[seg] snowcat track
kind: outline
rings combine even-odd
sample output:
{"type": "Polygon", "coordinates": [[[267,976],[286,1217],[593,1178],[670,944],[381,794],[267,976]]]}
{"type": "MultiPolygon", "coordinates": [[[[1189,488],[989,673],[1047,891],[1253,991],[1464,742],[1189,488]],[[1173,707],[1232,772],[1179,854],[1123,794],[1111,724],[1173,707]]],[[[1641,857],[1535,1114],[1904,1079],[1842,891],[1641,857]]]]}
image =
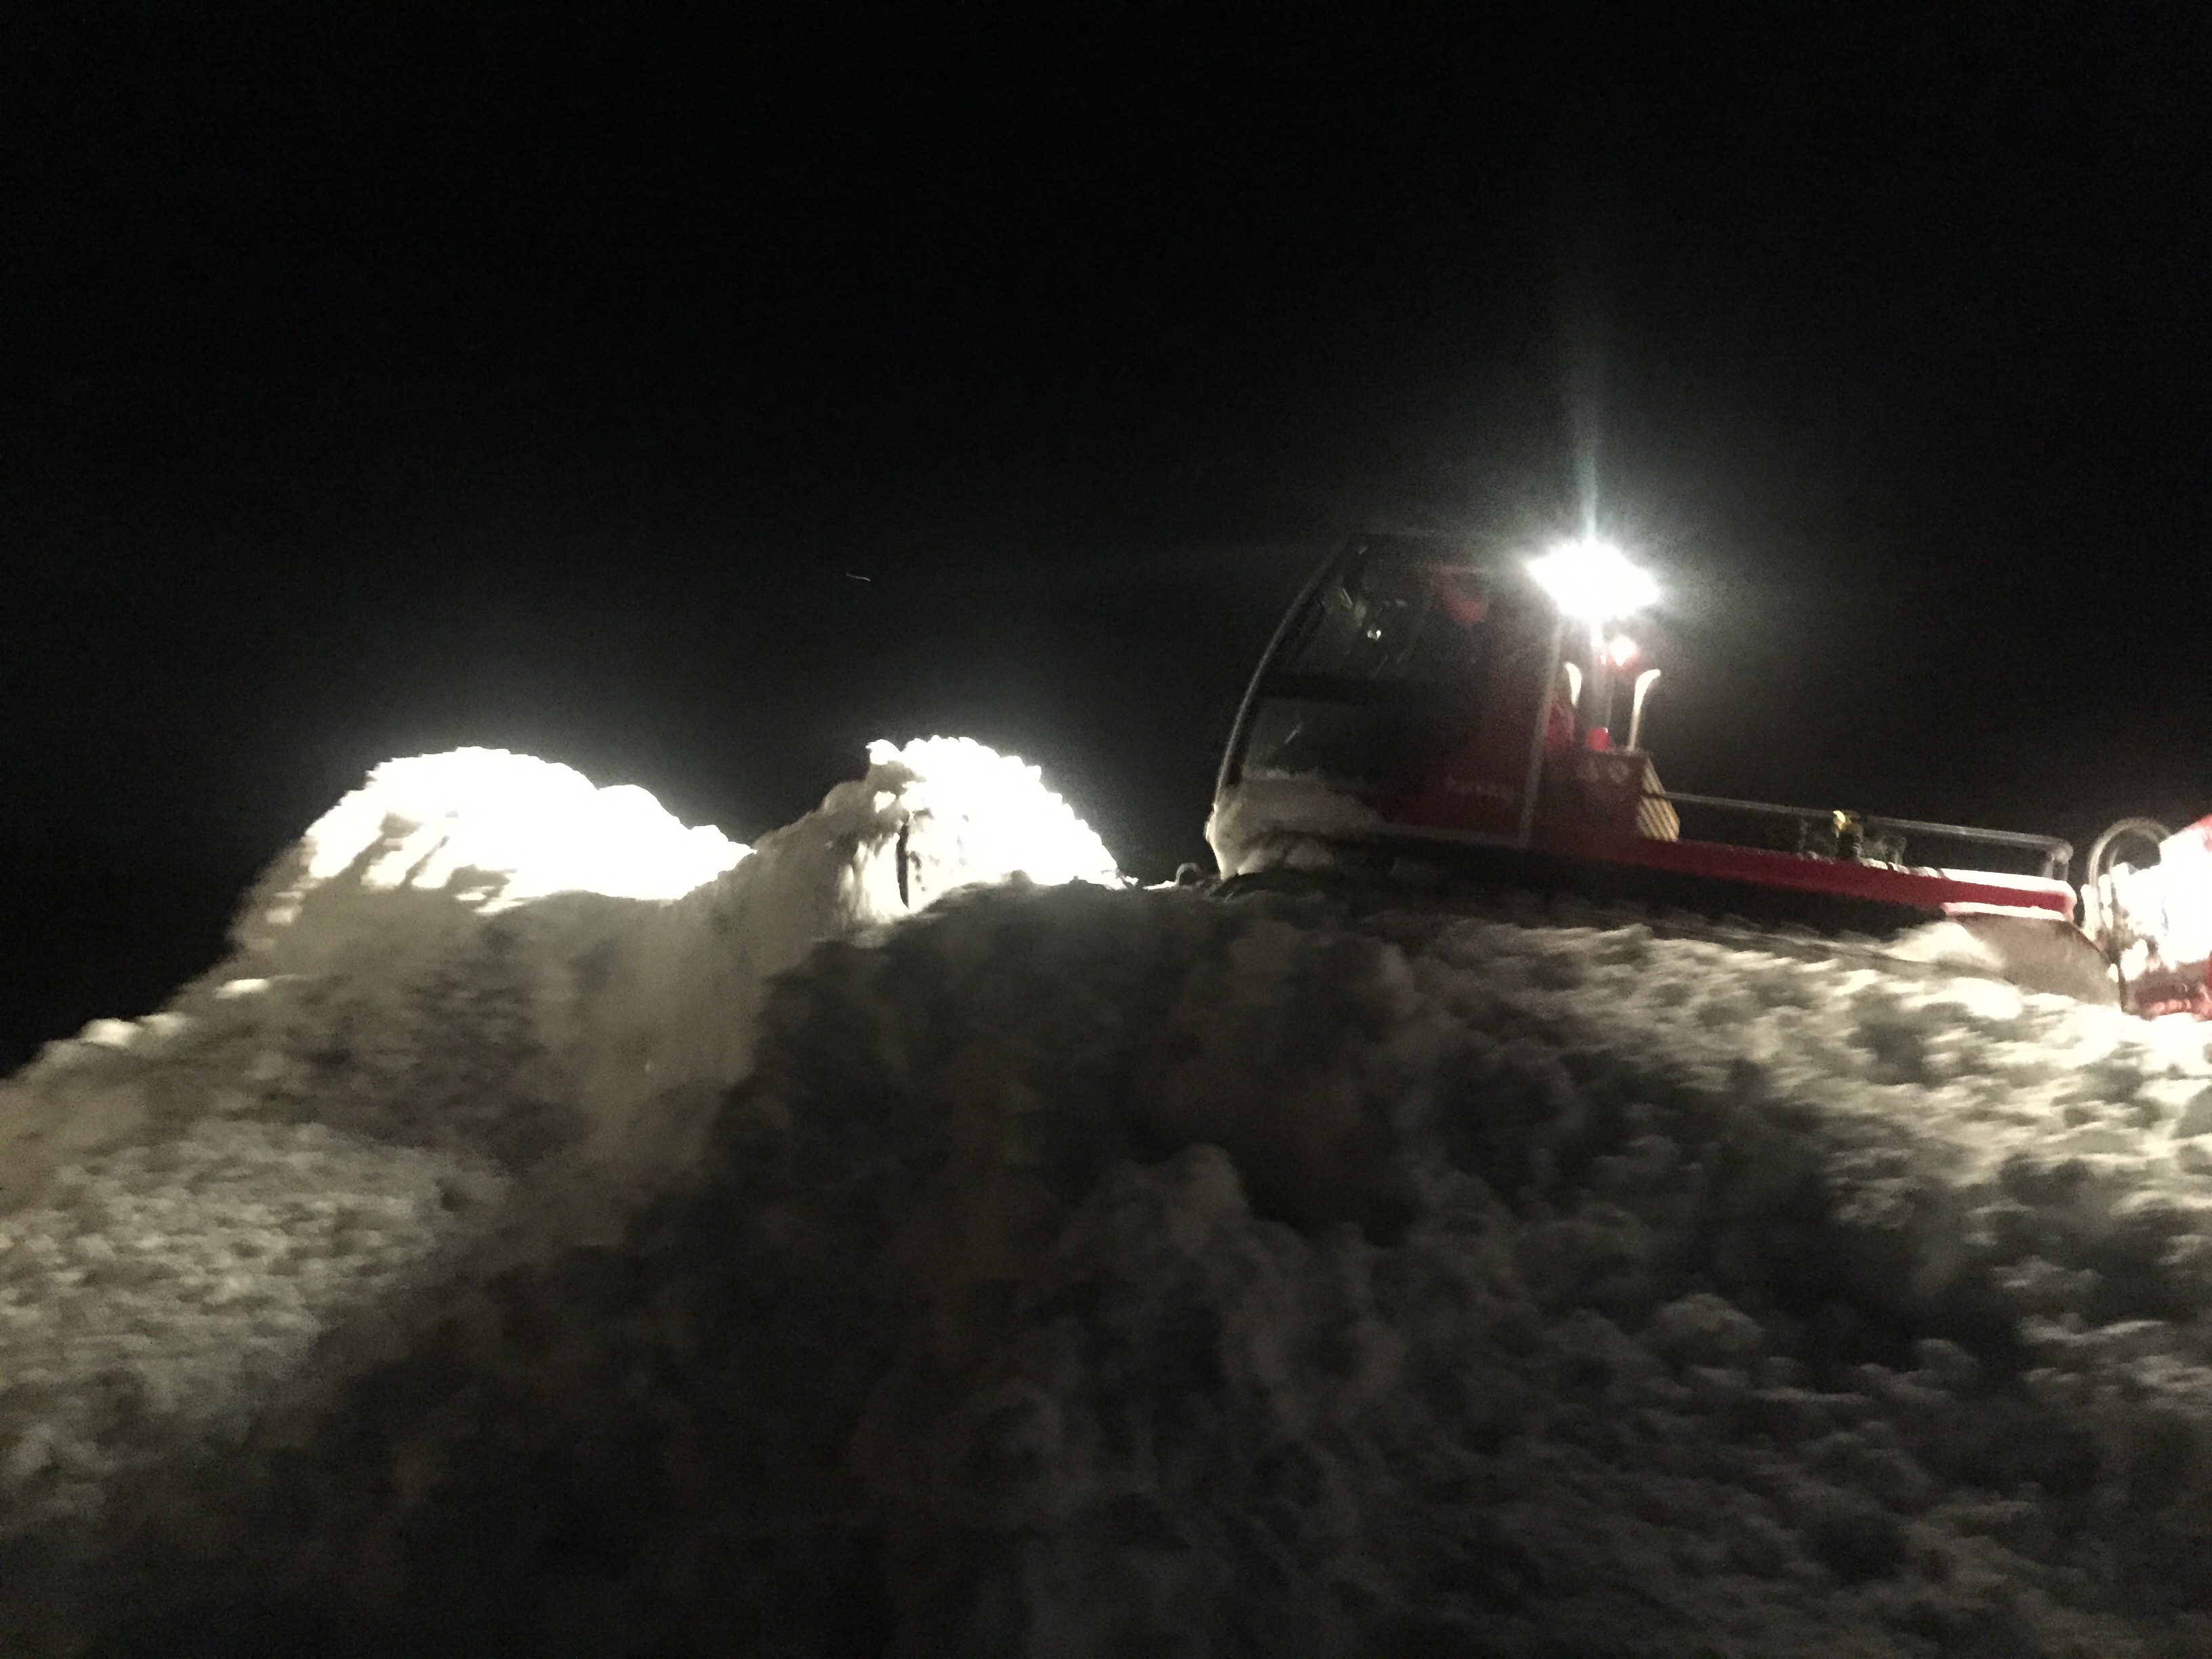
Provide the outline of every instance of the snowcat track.
{"type": "Polygon", "coordinates": [[[1352,887],[1378,887],[1451,907],[1455,896],[1506,890],[1549,896],[1572,896],[1596,905],[1642,905],[1765,929],[1793,927],[1830,937],[1890,938],[1942,919],[1939,914],[1918,908],[1855,896],[1756,885],[1709,875],[1569,857],[1536,848],[1497,846],[1452,845],[1375,838],[1331,842],[1332,864],[1327,871],[1297,872],[1279,868],[1231,878],[1224,886],[1335,878],[1352,887]]]}
{"type": "Polygon", "coordinates": [[[1969,977],[2012,984],[2002,970],[1955,957],[1933,960],[1899,954],[1891,948],[1903,934],[1943,919],[1911,908],[1818,895],[1754,890],[1752,896],[1816,902],[1750,905],[1741,884],[1723,882],[1669,883],[1670,897],[1657,896],[1658,884],[1624,883],[1612,891],[1585,879],[1587,865],[1515,848],[1498,849],[1523,862],[1516,871],[1502,860],[1479,879],[1462,860],[1456,872],[1440,871],[1433,857],[1416,861],[1391,848],[1389,859],[1309,871],[1279,867],[1223,879],[1211,890],[1224,900],[1267,896],[1317,898],[1341,906],[1354,921],[1409,914],[1537,927],[1646,928],[1658,937],[1693,940],[1806,961],[1847,961],[1909,978],[1969,977]],[[1679,902],[1682,896],[1705,898],[1705,907],[1679,902]]]}

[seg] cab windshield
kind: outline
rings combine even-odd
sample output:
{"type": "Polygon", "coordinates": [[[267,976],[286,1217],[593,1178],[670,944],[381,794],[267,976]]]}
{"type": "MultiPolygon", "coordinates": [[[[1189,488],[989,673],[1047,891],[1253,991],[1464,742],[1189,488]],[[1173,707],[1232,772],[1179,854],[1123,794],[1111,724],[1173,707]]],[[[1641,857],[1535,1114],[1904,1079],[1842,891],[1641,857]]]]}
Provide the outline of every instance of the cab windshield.
{"type": "Polygon", "coordinates": [[[1400,789],[1437,762],[1449,738],[1474,728],[1490,678],[1503,608],[1512,602],[1502,577],[1449,544],[1407,538],[1378,538],[1346,563],[1327,587],[1315,594],[1267,679],[1251,726],[1243,771],[1254,777],[1310,776],[1365,795],[1400,789]]]}
{"type": "Polygon", "coordinates": [[[1300,641],[1284,667],[1289,674],[1351,680],[1437,684],[1479,677],[1489,631],[1485,626],[1492,600],[1490,574],[1476,567],[1437,556],[1369,554],[1319,597],[1300,641]]]}

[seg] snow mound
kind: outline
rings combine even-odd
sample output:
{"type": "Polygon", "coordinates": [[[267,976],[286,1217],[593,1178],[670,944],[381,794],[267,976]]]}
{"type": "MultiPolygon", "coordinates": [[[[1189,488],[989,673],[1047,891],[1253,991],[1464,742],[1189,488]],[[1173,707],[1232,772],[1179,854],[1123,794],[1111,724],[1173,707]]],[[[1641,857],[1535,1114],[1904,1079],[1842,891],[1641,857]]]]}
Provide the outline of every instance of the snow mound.
{"type": "Polygon", "coordinates": [[[747,1070],[755,1012],[772,980],[823,941],[900,921],[949,890],[1007,878],[1115,879],[1105,851],[1030,768],[971,743],[939,739],[874,750],[867,773],[749,854],[711,829],[686,829],[636,787],[596,788],[574,769],[500,750],[468,750],[382,764],[276,862],[241,908],[233,956],[143,1020],[99,1020],[0,1086],[0,1542],[98,1516],[112,1492],[242,1431],[331,1336],[437,1282],[471,1249],[516,1262],[619,1231],[627,1210],[692,1174],[721,1094],[747,1070]]]}
{"type": "Polygon", "coordinates": [[[2212,1651],[2212,1035],[2185,1018],[2149,1023],[1966,974],[1741,938],[1670,938],[1562,905],[1508,920],[1350,911],[1313,898],[1212,899],[1039,875],[1112,872],[1026,767],[942,742],[873,750],[866,775],[678,897],[565,890],[494,908],[474,877],[372,883],[378,840],[267,918],[305,863],[281,866],[248,906],[238,955],[156,1015],[58,1044],[0,1098],[0,1651],[41,1659],[193,1652],[1195,1656],[2169,1659],[2212,1651]]]}
{"type": "Polygon", "coordinates": [[[706,1124],[699,1178],[602,1241],[453,1278],[422,1304],[406,1341],[312,1412],[269,1422],[222,1468],[137,1507],[134,1553],[37,1583],[107,1651],[175,1651],[280,1620],[292,1650],[352,1651],[1368,1656],[2179,1656],[2212,1650],[2212,1060],[2193,1022],[2148,1024],[1991,983],[1610,927],[1346,914],[1314,902],[1014,886],[973,892],[888,933],[820,947],[768,993],[748,1073],[706,1124]]]}

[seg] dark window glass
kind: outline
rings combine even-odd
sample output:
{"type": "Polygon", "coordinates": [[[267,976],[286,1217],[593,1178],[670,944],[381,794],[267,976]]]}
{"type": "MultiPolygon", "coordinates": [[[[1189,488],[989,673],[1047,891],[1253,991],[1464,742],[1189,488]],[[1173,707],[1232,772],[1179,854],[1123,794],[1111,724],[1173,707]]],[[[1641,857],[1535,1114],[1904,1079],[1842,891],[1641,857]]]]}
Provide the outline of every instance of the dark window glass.
{"type": "Polygon", "coordinates": [[[1251,778],[1314,777],[1346,789],[1359,790],[1375,781],[1372,774],[1379,757],[1374,752],[1377,711],[1370,705],[1273,697],[1261,705],[1254,721],[1243,771],[1251,778]]]}
{"type": "Polygon", "coordinates": [[[1480,679],[1487,653],[1491,597],[1486,573],[1465,565],[1438,560],[1370,554],[1319,598],[1316,613],[1283,669],[1291,675],[1348,679],[1370,683],[1462,684],[1480,679]]]}

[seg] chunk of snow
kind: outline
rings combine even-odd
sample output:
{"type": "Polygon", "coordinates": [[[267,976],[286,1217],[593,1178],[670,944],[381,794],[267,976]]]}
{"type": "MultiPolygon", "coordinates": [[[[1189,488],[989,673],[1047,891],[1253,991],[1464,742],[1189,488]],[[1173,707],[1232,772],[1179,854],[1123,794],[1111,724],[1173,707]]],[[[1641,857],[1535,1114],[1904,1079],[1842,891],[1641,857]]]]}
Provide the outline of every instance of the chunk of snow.
{"type": "Polygon", "coordinates": [[[1271,868],[1319,869],[1331,863],[1330,841],[1379,830],[1384,821],[1376,810],[1314,777],[1249,778],[1218,793],[1205,831],[1223,878],[1255,873],[1271,868]]]}

